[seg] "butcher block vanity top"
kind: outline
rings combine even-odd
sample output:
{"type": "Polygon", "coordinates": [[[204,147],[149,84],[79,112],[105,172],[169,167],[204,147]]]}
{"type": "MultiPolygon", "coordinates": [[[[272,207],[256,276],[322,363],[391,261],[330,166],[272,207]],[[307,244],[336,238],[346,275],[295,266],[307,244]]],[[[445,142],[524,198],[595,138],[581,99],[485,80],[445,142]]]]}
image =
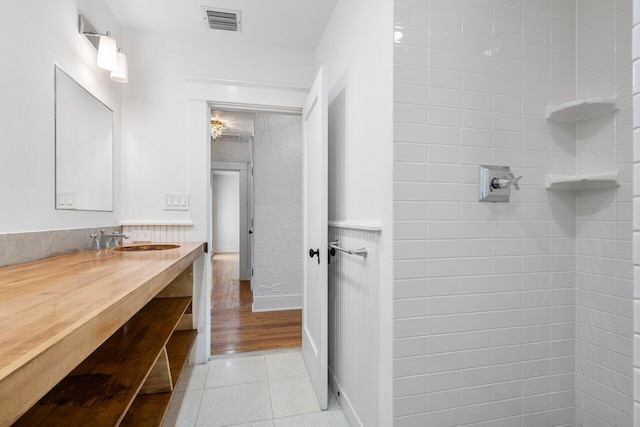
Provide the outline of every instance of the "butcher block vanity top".
{"type": "MultiPolygon", "coordinates": [[[[192,276],[191,264],[206,250],[204,243],[181,243],[179,248],[160,251],[139,251],[135,252],[104,250],[97,252],[81,252],[8,267],[0,268],[0,425],[7,425],[14,422],[87,358],[98,353],[97,349],[125,325],[140,311],[138,317],[144,315],[143,308],[152,314],[153,306],[145,306],[171,283],[176,283],[183,272],[188,271],[190,281],[192,276]]],[[[166,295],[179,297],[174,304],[177,320],[189,306],[190,296],[185,300],[184,295],[166,295]]],[[[175,334],[174,340],[160,345],[164,354],[171,351],[171,345],[180,338],[175,334]]],[[[176,330],[175,319],[167,331],[176,330]]],[[[192,282],[182,281],[190,287],[192,282]]]]}

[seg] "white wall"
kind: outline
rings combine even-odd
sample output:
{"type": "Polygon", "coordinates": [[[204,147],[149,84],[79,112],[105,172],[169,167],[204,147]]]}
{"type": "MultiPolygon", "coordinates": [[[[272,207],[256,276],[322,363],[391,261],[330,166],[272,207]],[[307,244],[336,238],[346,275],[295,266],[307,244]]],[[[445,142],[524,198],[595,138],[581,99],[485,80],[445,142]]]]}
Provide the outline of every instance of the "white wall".
{"type": "Polygon", "coordinates": [[[252,280],[254,295],[253,311],[296,308],[302,308],[303,259],[302,236],[302,123],[301,116],[264,113],[255,113],[253,158],[254,170],[253,184],[254,214],[253,240],[254,244],[254,270],[252,280]]]}
{"type": "Polygon", "coordinates": [[[122,43],[120,26],[102,0],[64,0],[52,2],[29,0],[4,4],[0,20],[3,35],[0,39],[0,47],[3,59],[0,68],[0,173],[0,192],[2,199],[0,213],[0,233],[101,226],[116,224],[119,216],[119,200],[120,106],[121,85],[110,81],[109,72],[96,67],[96,52],[78,32],[78,14],[82,13],[100,31],[110,30],[118,43],[122,43]],[[56,63],[89,91],[114,111],[115,159],[115,212],[105,213],[55,210],[54,87],[54,67],[56,63]],[[25,18],[32,27],[25,27],[25,18]]]}
{"type": "Polygon", "coordinates": [[[213,252],[239,252],[239,227],[240,223],[239,198],[240,190],[239,186],[240,182],[238,172],[214,172],[212,184],[213,202],[212,206],[213,212],[213,252]]]}
{"type": "Polygon", "coordinates": [[[519,0],[499,2],[456,0],[421,0],[410,2],[396,0],[395,92],[394,195],[395,204],[394,291],[394,426],[454,425],[551,426],[575,425],[575,193],[545,191],[544,180],[547,173],[573,173],[575,169],[575,128],[547,123],[543,115],[546,104],[570,101],[575,97],[575,1],[519,0]],[[478,198],[478,166],[482,164],[507,165],[521,178],[519,191],[512,190],[510,203],[479,203],[478,198]]]}
{"type": "MultiPolygon", "coordinates": [[[[352,370],[347,374],[344,370],[336,369],[336,382],[343,388],[342,397],[354,403],[347,415],[352,423],[358,419],[366,425],[391,425],[392,404],[391,393],[392,260],[391,256],[393,232],[392,217],[392,143],[393,55],[392,51],[393,5],[391,1],[339,0],[316,51],[316,69],[323,65],[327,66],[330,93],[329,102],[329,220],[379,224],[383,228],[375,247],[378,268],[366,267],[376,275],[359,277],[356,285],[348,274],[332,276],[331,289],[352,285],[357,295],[349,300],[358,306],[350,307],[343,305],[331,307],[335,316],[349,316],[343,310],[356,310],[366,316],[365,322],[377,334],[371,342],[368,363],[348,363],[352,370]],[[369,388],[355,387],[347,375],[363,378],[373,375],[369,388]],[[376,367],[375,374],[371,374],[369,363],[376,367]]],[[[332,350],[332,360],[348,358],[358,353],[359,340],[342,339],[332,350]]],[[[357,336],[359,332],[356,321],[344,325],[340,336],[357,336]]],[[[332,317],[331,327],[336,328],[337,317],[332,317]]]]}
{"type": "Polygon", "coordinates": [[[247,163],[251,161],[251,146],[249,141],[231,141],[217,140],[212,143],[212,160],[217,161],[243,162],[247,163]]]}
{"type": "MultiPolygon", "coordinates": [[[[123,180],[129,184],[123,191],[123,215],[124,219],[161,220],[191,219],[193,212],[163,211],[162,196],[165,192],[192,192],[190,154],[198,150],[204,154],[208,150],[199,145],[209,142],[197,140],[198,147],[188,147],[187,136],[190,132],[187,100],[190,96],[188,77],[306,86],[312,79],[313,58],[309,51],[233,42],[205,38],[127,30],[125,34],[125,47],[129,60],[129,83],[123,90],[123,180]]],[[[200,196],[191,193],[192,199],[200,196]]],[[[205,227],[203,223],[195,227],[205,227]]]]}
{"type": "Polygon", "coordinates": [[[622,183],[621,187],[577,192],[576,208],[577,269],[576,328],[576,374],[577,424],[587,426],[594,425],[629,426],[633,425],[633,304],[632,227],[632,121],[631,88],[632,80],[631,47],[631,0],[604,0],[596,2],[577,1],[577,97],[581,99],[620,95],[620,111],[595,119],[579,123],[576,127],[577,171],[583,173],[616,170],[621,171],[622,183]]]}

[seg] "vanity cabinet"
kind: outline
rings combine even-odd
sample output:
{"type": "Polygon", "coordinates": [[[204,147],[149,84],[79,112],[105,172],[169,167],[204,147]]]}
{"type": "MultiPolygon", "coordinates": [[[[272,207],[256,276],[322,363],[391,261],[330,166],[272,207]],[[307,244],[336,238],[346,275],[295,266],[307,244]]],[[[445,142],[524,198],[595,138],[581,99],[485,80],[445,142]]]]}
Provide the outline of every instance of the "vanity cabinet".
{"type": "MultiPolygon", "coordinates": [[[[56,357],[35,358],[22,366],[22,375],[29,376],[29,381],[20,381],[21,387],[14,396],[3,394],[12,387],[11,376],[0,378],[0,395],[3,400],[0,418],[16,426],[57,426],[70,425],[113,426],[120,425],[143,426],[157,426],[161,424],[181,372],[187,361],[197,335],[194,325],[192,309],[193,283],[193,259],[203,252],[201,245],[183,251],[183,256],[166,254],[110,254],[112,263],[106,259],[89,262],[95,266],[105,264],[140,264],[131,289],[122,296],[119,287],[113,290],[116,297],[105,305],[97,304],[105,309],[98,313],[88,313],[75,331],[80,332],[69,341],[64,338],[74,334],[68,329],[60,338],[65,342],[63,351],[54,353],[56,357]],[[50,371],[57,371],[60,366],[68,366],[67,373],[57,382],[47,384],[50,371]],[[142,265],[147,261],[154,266],[151,277],[144,277],[142,265]],[[78,363],[72,362],[78,356],[74,353],[92,350],[78,363]],[[87,341],[101,341],[94,349],[86,347],[87,341]],[[33,399],[40,390],[45,390],[29,405],[19,400],[33,399]],[[127,311],[129,315],[122,324],[118,320],[127,311]],[[6,406],[4,398],[11,399],[11,404],[6,406]],[[115,332],[107,334],[116,325],[115,332]],[[162,264],[169,264],[165,270],[162,264]]],[[[55,302],[46,312],[57,311],[55,302]]],[[[2,269],[0,269],[0,292],[2,289],[2,269]]]]}

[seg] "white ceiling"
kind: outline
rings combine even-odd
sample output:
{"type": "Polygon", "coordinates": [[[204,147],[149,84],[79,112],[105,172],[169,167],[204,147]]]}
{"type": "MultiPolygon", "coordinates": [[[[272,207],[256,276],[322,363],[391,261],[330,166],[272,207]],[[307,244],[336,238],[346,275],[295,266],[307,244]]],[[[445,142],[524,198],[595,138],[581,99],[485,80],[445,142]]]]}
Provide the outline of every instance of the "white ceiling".
{"type": "Polygon", "coordinates": [[[315,49],[318,42],[330,17],[337,0],[134,0],[106,0],[107,4],[121,25],[126,28],[195,35],[220,39],[308,49],[315,49]],[[237,33],[208,29],[201,6],[208,6],[242,11],[242,32],[237,33]]]}

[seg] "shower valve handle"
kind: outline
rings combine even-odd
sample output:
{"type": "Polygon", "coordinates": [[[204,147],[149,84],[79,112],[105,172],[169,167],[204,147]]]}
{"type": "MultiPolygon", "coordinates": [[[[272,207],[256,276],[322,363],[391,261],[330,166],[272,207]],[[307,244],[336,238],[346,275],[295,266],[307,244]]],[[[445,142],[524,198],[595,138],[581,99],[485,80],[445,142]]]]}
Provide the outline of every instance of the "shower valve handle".
{"type": "Polygon", "coordinates": [[[516,177],[511,171],[507,177],[493,178],[491,181],[491,188],[496,189],[505,188],[512,184],[516,190],[520,190],[519,181],[523,176],[516,177]]]}

